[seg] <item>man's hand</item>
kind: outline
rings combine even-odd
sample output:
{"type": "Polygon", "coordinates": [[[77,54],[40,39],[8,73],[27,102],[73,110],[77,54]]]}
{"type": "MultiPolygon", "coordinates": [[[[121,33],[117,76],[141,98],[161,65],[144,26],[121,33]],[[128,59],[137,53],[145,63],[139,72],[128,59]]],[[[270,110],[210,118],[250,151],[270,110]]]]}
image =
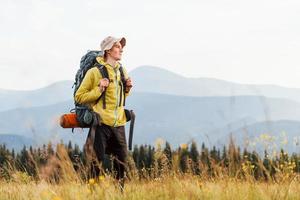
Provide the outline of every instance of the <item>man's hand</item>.
{"type": "Polygon", "coordinates": [[[109,80],[107,78],[103,78],[102,80],[101,78],[99,85],[98,85],[101,92],[102,92],[107,88],[109,84],[109,80]]]}
{"type": "Polygon", "coordinates": [[[132,81],[130,77],[126,80],[126,92],[129,92],[133,85],[132,86],[132,81]]]}

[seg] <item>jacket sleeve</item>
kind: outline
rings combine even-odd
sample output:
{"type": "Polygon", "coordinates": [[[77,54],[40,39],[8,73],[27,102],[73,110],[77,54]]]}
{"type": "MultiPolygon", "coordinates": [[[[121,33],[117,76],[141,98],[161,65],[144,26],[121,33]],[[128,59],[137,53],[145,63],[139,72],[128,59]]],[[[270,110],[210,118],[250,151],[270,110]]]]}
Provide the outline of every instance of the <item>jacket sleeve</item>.
{"type": "MultiPolygon", "coordinates": [[[[123,70],[125,79],[126,81],[129,77],[129,76],[126,69],[123,67],[123,70]]],[[[129,92],[125,92],[125,97],[129,96],[131,92],[130,91],[132,90],[127,91],[129,92]]]]}
{"type": "Polygon", "coordinates": [[[93,68],[86,72],[85,76],[80,86],[76,92],[75,97],[75,102],[79,103],[80,104],[84,104],[91,103],[95,101],[101,96],[101,92],[98,85],[100,83],[100,79],[98,80],[96,80],[95,75],[95,69],[94,71],[93,68]]]}

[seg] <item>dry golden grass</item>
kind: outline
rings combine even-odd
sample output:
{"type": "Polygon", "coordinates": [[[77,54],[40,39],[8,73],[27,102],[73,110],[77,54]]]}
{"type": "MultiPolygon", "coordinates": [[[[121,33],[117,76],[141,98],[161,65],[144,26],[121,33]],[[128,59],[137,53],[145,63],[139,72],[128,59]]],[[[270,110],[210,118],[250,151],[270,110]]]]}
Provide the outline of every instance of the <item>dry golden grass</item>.
{"type": "Polygon", "coordinates": [[[204,180],[197,176],[187,174],[183,175],[167,175],[151,180],[135,180],[127,181],[124,192],[122,194],[113,179],[109,176],[95,180],[91,180],[87,183],[83,183],[75,181],[64,182],[57,184],[53,184],[43,181],[36,182],[32,180],[24,174],[19,174],[15,179],[8,182],[1,181],[0,186],[0,199],[3,200],[11,199],[38,200],[42,199],[47,200],[74,200],[97,199],[184,199],[255,199],[300,199],[300,183],[296,176],[288,182],[276,183],[271,183],[244,181],[229,178],[222,180],[204,180]]]}
{"type": "MultiPolygon", "coordinates": [[[[266,199],[300,199],[300,178],[299,174],[292,172],[288,164],[285,168],[289,170],[279,169],[276,175],[276,181],[272,179],[268,181],[256,180],[253,176],[253,167],[246,162],[240,166],[231,166],[235,171],[230,172],[216,164],[212,164],[212,169],[214,173],[214,178],[208,174],[208,170],[201,166],[202,172],[200,176],[195,175],[191,172],[181,173],[178,168],[178,164],[174,164],[171,170],[168,168],[165,156],[161,151],[157,151],[155,155],[155,159],[160,161],[163,167],[159,168],[156,161],[150,174],[143,176],[145,178],[140,179],[135,168],[129,159],[130,170],[128,175],[129,179],[126,180],[124,192],[121,192],[116,182],[110,174],[86,181],[87,176],[83,176],[75,171],[65,149],[63,146],[57,148],[57,158],[50,159],[47,166],[38,169],[38,178],[34,179],[25,173],[10,168],[10,180],[0,179],[0,200],[75,200],[98,199],[134,199],[138,200],[145,199],[204,199],[216,199],[220,200],[225,199],[243,199],[247,200],[266,199]],[[59,171],[60,180],[56,182],[51,179],[51,173],[59,171]],[[245,175],[243,179],[239,176],[242,172],[245,175]]],[[[173,156],[173,163],[178,163],[178,156],[173,156]]]]}

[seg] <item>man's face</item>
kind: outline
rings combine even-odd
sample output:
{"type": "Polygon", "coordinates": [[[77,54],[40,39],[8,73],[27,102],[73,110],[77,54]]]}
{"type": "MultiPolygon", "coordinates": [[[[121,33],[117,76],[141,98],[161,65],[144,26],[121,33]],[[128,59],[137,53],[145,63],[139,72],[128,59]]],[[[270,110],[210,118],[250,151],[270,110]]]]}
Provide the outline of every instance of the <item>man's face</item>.
{"type": "Polygon", "coordinates": [[[108,53],[113,59],[118,61],[121,60],[123,50],[122,46],[120,42],[116,42],[110,50],[108,50],[108,53]]]}

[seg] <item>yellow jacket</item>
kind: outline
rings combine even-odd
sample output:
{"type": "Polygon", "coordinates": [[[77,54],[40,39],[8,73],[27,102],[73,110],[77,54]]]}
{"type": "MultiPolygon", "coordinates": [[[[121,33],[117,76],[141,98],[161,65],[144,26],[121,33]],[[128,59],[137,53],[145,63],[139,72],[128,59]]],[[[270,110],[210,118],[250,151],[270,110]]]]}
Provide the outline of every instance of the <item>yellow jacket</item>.
{"type": "MultiPolygon", "coordinates": [[[[123,103],[125,98],[129,95],[129,92],[124,94],[122,90],[123,86],[121,79],[121,75],[119,69],[121,63],[117,63],[115,67],[105,62],[103,57],[98,56],[96,59],[98,63],[104,65],[107,69],[109,77],[109,85],[106,89],[105,99],[106,103],[106,109],[103,109],[103,96],[97,103],[97,100],[100,96],[102,94],[99,87],[100,79],[103,78],[98,68],[94,67],[87,71],[83,80],[75,95],[75,102],[88,105],[96,112],[100,115],[101,122],[107,125],[116,127],[121,126],[126,124],[126,120],[123,103]]],[[[124,75],[126,80],[128,79],[128,74],[125,68],[123,66],[124,75]]]]}

